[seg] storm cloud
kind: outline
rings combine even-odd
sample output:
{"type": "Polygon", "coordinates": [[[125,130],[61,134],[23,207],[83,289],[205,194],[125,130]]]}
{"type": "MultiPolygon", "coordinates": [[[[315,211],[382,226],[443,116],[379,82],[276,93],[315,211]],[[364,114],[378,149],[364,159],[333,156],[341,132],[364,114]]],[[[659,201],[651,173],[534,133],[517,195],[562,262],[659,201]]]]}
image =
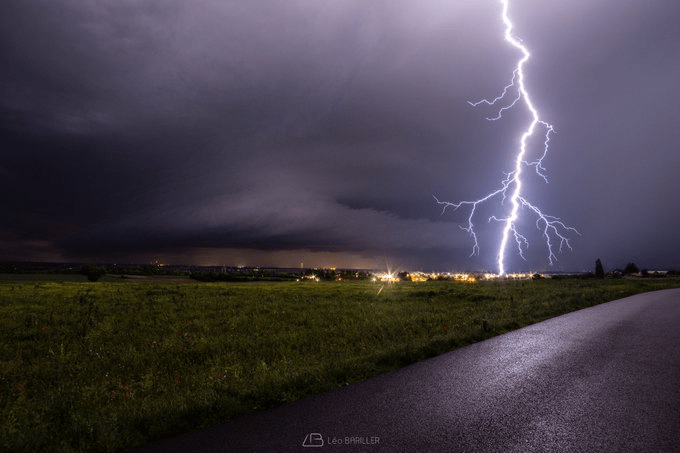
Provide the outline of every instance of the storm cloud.
{"type": "MultiPolygon", "coordinates": [[[[480,255],[469,257],[473,243],[463,227],[470,212],[442,210],[432,197],[454,201],[477,198],[494,189],[509,170],[526,115],[518,111],[495,123],[484,120],[489,113],[466,102],[496,95],[509,83],[518,53],[504,41],[498,1],[266,1],[24,1],[0,5],[0,177],[1,191],[0,249],[5,259],[142,262],[158,258],[177,262],[296,266],[302,261],[315,266],[382,266],[387,260],[404,268],[494,270],[499,225],[480,217],[480,255]]],[[[675,192],[679,159],[680,14],[674,1],[625,2],[591,1],[555,2],[516,0],[510,3],[516,33],[532,52],[526,74],[534,102],[556,131],[546,163],[548,182],[531,184],[531,201],[580,231],[551,269],[589,271],[597,257],[613,267],[634,260],[641,268],[680,267],[680,209],[675,192]]],[[[526,263],[512,254],[510,269],[548,269],[545,246],[529,220],[530,247],[526,263]]]]}

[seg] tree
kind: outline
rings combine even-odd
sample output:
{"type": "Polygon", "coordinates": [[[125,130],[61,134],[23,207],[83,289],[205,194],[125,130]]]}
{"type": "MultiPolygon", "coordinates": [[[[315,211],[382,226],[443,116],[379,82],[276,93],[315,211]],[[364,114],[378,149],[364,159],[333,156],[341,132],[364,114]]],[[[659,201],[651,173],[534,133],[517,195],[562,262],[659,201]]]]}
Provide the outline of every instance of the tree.
{"type": "Polygon", "coordinates": [[[637,266],[633,263],[631,262],[627,264],[624,270],[624,275],[627,274],[634,274],[639,272],[639,270],[637,266]]]}
{"type": "Polygon", "coordinates": [[[102,267],[90,265],[87,265],[82,267],[80,272],[83,276],[84,274],[90,282],[95,282],[99,280],[103,276],[106,274],[106,270],[102,267]]]}
{"type": "Polygon", "coordinates": [[[596,260],[595,269],[595,276],[598,278],[603,278],[606,276],[605,275],[602,264],[600,259],[598,259],[596,260]]]}

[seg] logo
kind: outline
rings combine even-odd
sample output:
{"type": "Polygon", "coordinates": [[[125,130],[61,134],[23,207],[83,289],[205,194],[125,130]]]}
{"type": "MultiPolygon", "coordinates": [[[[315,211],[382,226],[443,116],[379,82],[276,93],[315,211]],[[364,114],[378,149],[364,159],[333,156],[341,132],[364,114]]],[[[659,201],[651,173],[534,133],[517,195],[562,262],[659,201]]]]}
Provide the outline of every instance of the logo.
{"type": "Polygon", "coordinates": [[[303,447],[323,447],[324,445],[323,436],[319,433],[309,433],[305,438],[302,444],[303,447]]]}

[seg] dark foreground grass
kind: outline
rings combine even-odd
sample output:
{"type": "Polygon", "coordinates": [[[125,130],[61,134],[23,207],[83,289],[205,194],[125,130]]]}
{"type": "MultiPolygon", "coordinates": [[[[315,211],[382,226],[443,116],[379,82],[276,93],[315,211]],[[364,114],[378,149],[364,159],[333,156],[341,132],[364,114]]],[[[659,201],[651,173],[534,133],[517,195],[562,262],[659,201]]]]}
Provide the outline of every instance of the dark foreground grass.
{"type": "Polygon", "coordinates": [[[668,278],[656,280],[582,280],[576,279],[483,283],[472,285],[451,282],[399,283],[378,293],[379,285],[368,283],[216,283],[202,284],[143,282],[0,281],[0,450],[9,451],[117,451],[153,440],[195,429],[357,381],[477,341],[557,315],[640,292],[680,286],[680,280],[668,278]]]}

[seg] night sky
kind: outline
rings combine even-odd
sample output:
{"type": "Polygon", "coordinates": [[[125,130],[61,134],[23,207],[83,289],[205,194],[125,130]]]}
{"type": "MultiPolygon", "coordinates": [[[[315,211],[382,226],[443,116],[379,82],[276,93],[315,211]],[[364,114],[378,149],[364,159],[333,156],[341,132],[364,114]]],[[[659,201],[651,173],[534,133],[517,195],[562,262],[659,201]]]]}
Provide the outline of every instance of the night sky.
{"type": "MultiPolygon", "coordinates": [[[[487,121],[491,109],[466,103],[497,96],[509,82],[520,53],[504,40],[500,3],[495,0],[251,0],[164,0],[9,0],[0,4],[0,260],[142,263],[151,262],[292,267],[354,267],[462,271],[495,270],[501,224],[486,221],[492,213],[482,209],[477,219],[481,253],[470,258],[473,242],[463,227],[470,210],[442,211],[432,196],[452,202],[481,197],[496,188],[511,169],[521,133],[530,118],[524,108],[508,111],[502,121],[487,121]]],[[[544,160],[548,182],[528,177],[526,198],[582,233],[570,235],[573,252],[565,248],[551,267],[534,218],[525,211],[521,227],[530,244],[525,261],[509,249],[507,271],[590,271],[599,257],[607,270],[631,262],[648,269],[680,268],[680,11],[677,0],[513,0],[509,6],[516,33],[533,54],[525,68],[527,86],[541,117],[555,127],[549,156],[544,160]]],[[[510,205],[497,203],[500,217],[510,205]]]]}

